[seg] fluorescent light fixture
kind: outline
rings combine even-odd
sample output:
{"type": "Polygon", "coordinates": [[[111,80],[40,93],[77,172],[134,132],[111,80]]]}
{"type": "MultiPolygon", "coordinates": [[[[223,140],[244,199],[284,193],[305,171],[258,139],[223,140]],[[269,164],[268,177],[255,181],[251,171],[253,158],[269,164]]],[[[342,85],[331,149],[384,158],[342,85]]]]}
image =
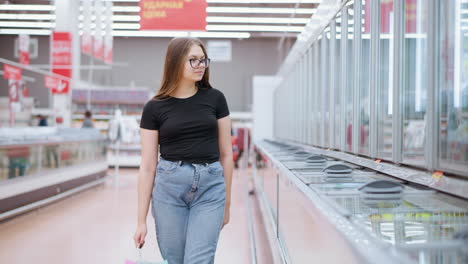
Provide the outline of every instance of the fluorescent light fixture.
{"type": "Polygon", "coordinates": [[[206,28],[207,30],[212,31],[210,30],[217,31],[268,31],[293,32],[301,32],[303,29],[303,27],[295,26],[264,26],[242,25],[207,25],[206,28]]]}
{"type": "Polygon", "coordinates": [[[140,24],[136,23],[113,23],[112,28],[115,29],[134,29],[139,30],[140,28],[140,24]]]}
{"type": "MultiPolygon", "coordinates": [[[[207,22],[212,23],[255,23],[288,24],[286,23],[295,24],[307,24],[310,18],[286,18],[264,17],[236,17],[214,16],[208,16],[206,19],[207,22]]],[[[139,15],[113,15],[113,21],[134,22],[139,22],[141,18],[139,15]]],[[[82,19],[82,17],[79,18],[82,19]]]]}
{"type": "Polygon", "coordinates": [[[297,8],[299,9],[291,8],[265,8],[243,7],[207,7],[206,11],[209,13],[260,13],[283,14],[311,14],[315,13],[316,9],[312,8],[297,8]]]}
{"type": "Polygon", "coordinates": [[[0,14],[0,19],[15,20],[54,20],[56,16],[55,15],[47,14],[0,14]]]}
{"type": "Polygon", "coordinates": [[[50,35],[52,31],[50,30],[42,30],[38,29],[34,30],[30,29],[18,29],[4,28],[0,28],[0,34],[6,34],[17,35],[21,34],[36,35],[50,35]]]}
{"type": "Polygon", "coordinates": [[[3,21],[1,22],[0,23],[0,27],[12,27],[17,28],[15,27],[34,28],[50,28],[55,27],[55,23],[49,22],[25,22],[7,21],[3,21]]]}
{"type": "MultiPolygon", "coordinates": [[[[321,0],[207,0],[207,3],[225,3],[246,4],[256,3],[273,4],[286,4],[290,3],[293,4],[297,3],[301,3],[306,4],[304,3],[313,4],[317,4],[321,3],[321,0]]],[[[112,2],[139,2],[139,0],[112,0],[112,2]]]]}
{"type": "Polygon", "coordinates": [[[138,12],[140,11],[140,7],[138,6],[112,6],[112,11],[115,12],[138,12]]]}
{"type": "Polygon", "coordinates": [[[250,38],[250,33],[242,32],[191,32],[188,34],[192,37],[203,38],[250,38]]]}
{"type": "Polygon", "coordinates": [[[140,17],[139,15],[113,15],[112,18],[113,21],[132,21],[139,22],[141,18],[140,17]]]}
{"type": "MultiPolygon", "coordinates": [[[[311,14],[315,13],[316,9],[314,8],[297,8],[299,9],[291,8],[265,8],[243,7],[207,7],[206,11],[209,13],[263,13],[286,14],[291,14],[295,13],[300,14],[311,14]]],[[[113,12],[139,12],[141,7],[137,6],[113,6],[112,9],[113,12]]]]}
{"type": "Polygon", "coordinates": [[[55,6],[51,5],[30,5],[10,4],[0,4],[0,10],[15,10],[38,11],[51,11],[55,10],[55,6]]]}
{"type": "Polygon", "coordinates": [[[182,31],[142,31],[122,30],[117,30],[119,31],[114,30],[112,33],[113,36],[118,37],[120,36],[125,37],[186,37],[188,36],[188,32],[182,31]]]}
{"type": "Polygon", "coordinates": [[[255,3],[274,4],[288,4],[288,3],[292,4],[299,3],[303,4],[308,3],[317,4],[321,3],[321,0],[270,0],[207,0],[207,3],[226,3],[247,4],[255,3]]]}
{"type": "Polygon", "coordinates": [[[208,16],[206,19],[207,22],[212,23],[255,23],[278,24],[305,24],[311,19],[307,18],[277,18],[269,17],[271,18],[263,17],[234,17],[208,16]]]}
{"type": "Polygon", "coordinates": [[[197,32],[175,31],[142,31],[120,30],[113,30],[113,37],[187,37],[189,36],[201,38],[249,38],[250,34],[246,32],[197,32]]]}

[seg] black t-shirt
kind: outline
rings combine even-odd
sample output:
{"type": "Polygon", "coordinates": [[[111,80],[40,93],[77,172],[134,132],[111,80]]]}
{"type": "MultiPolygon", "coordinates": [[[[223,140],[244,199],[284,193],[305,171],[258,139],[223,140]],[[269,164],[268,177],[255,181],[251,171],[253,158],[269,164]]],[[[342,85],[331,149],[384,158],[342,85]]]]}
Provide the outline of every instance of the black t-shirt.
{"type": "Polygon", "coordinates": [[[229,115],[229,109],[225,98],[222,92],[213,88],[199,88],[196,94],[188,98],[182,99],[173,97],[166,99],[153,99],[146,103],[144,107],[140,124],[141,128],[152,130],[159,130],[159,140],[161,155],[162,158],[172,161],[184,161],[192,163],[211,163],[219,160],[218,131],[217,119],[219,119],[229,115]]]}

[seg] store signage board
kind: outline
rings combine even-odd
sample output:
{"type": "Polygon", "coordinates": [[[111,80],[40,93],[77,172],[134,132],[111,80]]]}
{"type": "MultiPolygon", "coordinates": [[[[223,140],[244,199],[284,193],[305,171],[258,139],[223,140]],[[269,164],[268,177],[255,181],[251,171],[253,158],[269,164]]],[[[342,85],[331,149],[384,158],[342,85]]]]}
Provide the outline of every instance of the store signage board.
{"type": "MultiPolygon", "coordinates": [[[[72,50],[71,34],[68,32],[53,32],[52,57],[52,72],[66,77],[71,78],[71,68],[64,69],[57,66],[71,66],[72,58],[71,48],[72,50]]],[[[69,85],[68,81],[62,81],[62,85],[57,85],[55,89],[51,89],[53,93],[69,93],[69,85]]]]}
{"type": "Polygon", "coordinates": [[[212,62],[227,62],[231,61],[232,57],[232,45],[231,41],[208,41],[207,48],[207,52],[212,62]]]}
{"type": "Polygon", "coordinates": [[[105,13],[106,25],[104,41],[104,62],[108,64],[112,64],[113,60],[113,43],[112,28],[113,22],[112,18],[113,14],[112,7],[112,3],[111,1],[107,1],[105,6],[105,13]]]}
{"type": "Polygon", "coordinates": [[[61,79],[50,76],[45,76],[44,78],[45,86],[50,89],[51,89],[53,94],[56,94],[65,93],[65,91],[69,91],[69,82],[65,80],[61,80],[61,79]]]}
{"type": "Polygon", "coordinates": [[[104,58],[104,36],[102,28],[103,24],[102,17],[103,19],[104,12],[103,14],[104,8],[103,1],[101,0],[95,0],[94,3],[94,13],[96,18],[95,22],[96,28],[95,26],[95,31],[93,37],[93,52],[94,58],[101,60],[105,59],[104,58]]]}
{"type": "Polygon", "coordinates": [[[139,0],[140,12],[140,30],[189,30],[206,31],[206,15],[207,17],[206,11],[207,5],[206,0],[168,0],[164,1],[154,0],[139,0]]]}
{"type": "Polygon", "coordinates": [[[29,45],[30,40],[29,35],[28,35],[23,34],[19,35],[19,42],[18,40],[19,45],[20,63],[25,65],[29,65],[30,64],[29,45]]]}
{"type": "MultiPolygon", "coordinates": [[[[418,22],[417,19],[421,19],[423,17],[418,17],[418,9],[425,8],[426,6],[417,3],[417,0],[405,0],[405,27],[406,33],[424,33],[427,29],[423,27],[418,32],[417,25],[418,22]]],[[[384,0],[380,2],[380,34],[391,34],[392,32],[391,26],[393,25],[393,17],[394,13],[393,0],[384,0]]],[[[371,1],[366,1],[364,5],[364,33],[370,33],[371,15],[371,1]]],[[[421,14],[425,14],[422,11],[421,14]]]]}
{"type": "Polygon", "coordinates": [[[3,69],[4,73],[4,79],[10,80],[14,80],[19,81],[22,79],[22,71],[21,69],[11,65],[5,64],[4,65],[3,69]]]}
{"type": "Polygon", "coordinates": [[[91,33],[92,5],[93,1],[82,1],[83,9],[83,34],[81,37],[81,51],[86,54],[91,55],[93,54],[93,39],[91,33]]]}

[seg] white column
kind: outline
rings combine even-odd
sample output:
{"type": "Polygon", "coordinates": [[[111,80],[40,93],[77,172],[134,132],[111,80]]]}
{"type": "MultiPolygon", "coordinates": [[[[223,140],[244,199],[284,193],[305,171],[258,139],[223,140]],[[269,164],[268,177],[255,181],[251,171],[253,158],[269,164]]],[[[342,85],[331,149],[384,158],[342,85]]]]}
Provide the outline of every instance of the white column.
{"type": "Polygon", "coordinates": [[[264,139],[273,139],[273,131],[274,127],[273,122],[274,116],[273,118],[274,106],[273,108],[274,93],[276,86],[281,82],[281,78],[276,77],[272,76],[253,76],[253,107],[252,111],[253,115],[253,128],[252,137],[253,141],[264,139]]]}
{"type": "Polygon", "coordinates": [[[80,0],[54,0],[56,20],[55,31],[63,31],[70,32],[72,37],[72,70],[71,74],[73,80],[70,84],[70,90],[68,94],[53,95],[52,108],[57,118],[59,116],[63,118],[63,123],[58,126],[63,127],[71,127],[71,121],[72,108],[71,103],[71,94],[73,89],[80,79],[80,44],[78,27],[79,21],[79,14],[80,0]]]}

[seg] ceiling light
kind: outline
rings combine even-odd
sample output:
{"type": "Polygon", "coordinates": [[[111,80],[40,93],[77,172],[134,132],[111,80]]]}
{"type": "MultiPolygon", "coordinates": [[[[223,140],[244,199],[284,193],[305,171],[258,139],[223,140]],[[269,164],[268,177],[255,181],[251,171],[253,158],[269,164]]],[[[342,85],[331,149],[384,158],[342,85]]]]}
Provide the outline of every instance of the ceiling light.
{"type": "MultiPolygon", "coordinates": [[[[268,3],[274,4],[293,3],[291,4],[300,3],[314,3],[318,4],[321,3],[321,0],[207,0],[207,3],[233,3],[246,4],[257,3],[261,3],[270,4],[268,3]]],[[[139,2],[139,0],[112,0],[112,2],[139,2]]]]}
{"type": "Polygon", "coordinates": [[[16,27],[35,28],[48,28],[55,27],[55,23],[47,22],[25,22],[7,21],[3,21],[1,22],[0,23],[0,27],[16,27]]]}
{"type": "Polygon", "coordinates": [[[138,6],[112,6],[112,11],[115,12],[138,12],[140,11],[140,7],[138,6]]]}
{"type": "Polygon", "coordinates": [[[37,30],[29,29],[14,29],[4,28],[0,28],[0,34],[6,34],[17,35],[21,34],[34,35],[49,35],[51,34],[51,30],[43,30],[35,29],[37,30]]]}
{"type": "Polygon", "coordinates": [[[242,25],[207,25],[206,28],[207,30],[222,31],[267,31],[272,32],[270,31],[291,32],[301,32],[303,29],[303,27],[295,26],[264,26],[242,25]]]}
{"type": "Polygon", "coordinates": [[[55,19],[55,15],[47,14],[0,14],[0,19],[15,20],[53,20],[55,19]]]}
{"type": "Polygon", "coordinates": [[[55,6],[51,5],[30,5],[10,4],[0,4],[0,10],[19,10],[38,11],[51,11],[55,10],[55,6]]]}
{"type": "Polygon", "coordinates": [[[137,37],[187,37],[188,33],[187,32],[179,31],[142,31],[120,30],[116,31],[114,30],[112,34],[114,36],[119,37],[117,36],[128,37],[134,36],[137,37]]]}
{"type": "Polygon", "coordinates": [[[307,18],[277,18],[269,17],[271,18],[261,17],[230,17],[212,16],[208,16],[206,19],[207,22],[224,23],[265,23],[270,24],[268,23],[275,24],[305,24],[311,19],[307,18]]]}
{"type": "Polygon", "coordinates": [[[321,3],[321,0],[207,0],[207,3],[231,3],[248,4],[255,3],[274,4],[292,3],[291,4],[299,3],[303,4],[308,3],[321,3]]]}
{"type": "Polygon", "coordinates": [[[112,29],[134,29],[139,30],[140,28],[140,24],[136,23],[113,23],[112,29]]]}
{"type": "Polygon", "coordinates": [[[141,19],[139,15],[113,15],[112,18],[113,21],[137,21],[137,23],[141,19]]]}
{"type": "Polygon", "coordinates": [[[192,37],[205,38],[250,38],[250,33],[242,32],[191,32],[188,34],[192,37]]]}
{"type": "Polygon", "coordinates": [[[206,11],[209,13],[260,13],[283,14],[294,14],[292,13],[301,14],[311,14],[315,13],[316,9],[312,8],[296,8],[298,9],[292,8],[263,8],[243,7],[207,7],[206,11]]]}

